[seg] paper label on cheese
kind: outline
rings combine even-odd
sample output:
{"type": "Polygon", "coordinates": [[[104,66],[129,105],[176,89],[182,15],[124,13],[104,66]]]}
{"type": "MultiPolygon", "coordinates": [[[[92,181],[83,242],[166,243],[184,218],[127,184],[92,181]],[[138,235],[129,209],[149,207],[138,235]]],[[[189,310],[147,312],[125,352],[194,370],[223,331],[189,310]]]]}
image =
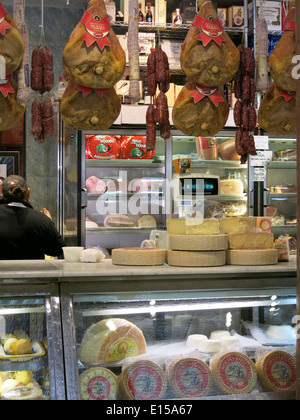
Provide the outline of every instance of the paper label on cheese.
{"type": "Polygon", "coordinates": [[[267,358],[264,369],[265,374],[267,379],[277,390],[282,391],[290,389],[295,385],[296,379],[296,370],[295,359],[290,355],[288,353],[284,354],[284,352],[274,352],[274,354],[267,358]]]}
{"type": "Polygon", "coordinates": [[[206,393],[210,385],[210,379],[209,375],[208,368],[205,364],[195,359],[185,359],[177,364],[174,377],[175,382],[178,388],[185,396],[192,397],[202,395],[206,393]]]}
{"type": "Polygon", "coordinates": [[[250,364],[242,357],[235,355],[230,355],[222,360],[219,367],[220,377],[222,381],[227,387],[237,391],[241,391],[246,388],[252,380],[252,369],[250,364]]]}
{"type": "Polygon", "coordinates": [[[152,365],[145,363],[132,369],[129,374],[128,381],[128,385],[131,392],[137,400],[148,400],[155,399],[159,396],[163,389],[163,380],[158,370],[152,365]]]}
{"type": "Polygon", "coordinates": [[[109,400],[116,399],[117,394],[118,390],[118,382],[116,377],[110,370],[100,367],[98,368],[93,368],[83,372],[83,373],[80,377],[80,385],[81,395],[84,400],[109,400]]]}
{"type": "Polygon", "coordinates": [[[134,340],[129,337],[123,337],[118,340],[110,347],[108,352],[106,356],[106,361],[113,361],[123,359],[126,357],[130,357],[139,355],[139,350],[137,344],[134,340]]]}

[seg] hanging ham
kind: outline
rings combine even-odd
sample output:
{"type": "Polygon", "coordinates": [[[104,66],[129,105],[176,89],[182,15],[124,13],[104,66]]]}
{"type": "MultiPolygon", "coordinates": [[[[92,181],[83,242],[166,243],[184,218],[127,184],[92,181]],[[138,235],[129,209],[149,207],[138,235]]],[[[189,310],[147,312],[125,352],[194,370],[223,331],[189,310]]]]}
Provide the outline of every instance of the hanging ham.
{"type": "Polygon", "coordinates": [[[16,100],[16,94],[17,90],[16,83],[12,77],[7,80],[6,84],[0,85],[0,131],[7,130],[12,128],[20,121],[23,116],[25,111],[25,107],[19,104],[16,100]]]}
{"type": "Polygon", "coordinates": [[[295,1],[292,0],[290,4],[290,8],[286,19],[283,26],[284,31],[280,40],[272,52],[269,57],[269,65],[271,76],[277,86],[284,90],[295,92],[296,90],[296,79],[293,78],[292,71],[295,65],[291,62],[296,53],[295,34],[295,1]]]}
{"type": "Polygon", "coordinates": [[[198,84],[209,87],[220,86],[225,84],[231,81],[235,75],[239,67],[240,57],[239,51],[230,38],[222,28],[222,25],[218,18],[216,9],[211,1],[203,0],[198,0],[199,11],[194,20],[183,44],[180,59],[182,68],[188,78],[198,84]]]}
{"type": "Polygon", "coordinates": [[[64,49],[63,56],[63,62],[64,68],[69,78],[76,84],[81,85],[95,89],[111,88],[121,79],[125,69],[126,60],[124,51],[110,25],[110,23],[103,0],[90,0],[88,4],[86,12],[72,33],[64,49]]]}
{"type": "Polygon", "coordinates": [[[24,53],[24,43],[20,33],[15,23],[11,17],[0,2],[0,55],[4,57],[6,62],[6,75],[11,75],[21,64],[23,59],[24,53]]]}
{"type": "Polygon", "coordinates": [[[296,135],[296,97],[294,93],[288,92],[281,89],[273,83],[266,93],[260,105],[258,116],[258,123],[262,129],[269,133],[279,135],[296,135]]]}
{"type": "Polygon", "coordinates": [[[220,88],[212,88],[212,89],[201,87],[189,80],[179,93],[173,108],[173,122],[176,128],[185,134],[193,136],[212,136],[219,132],[223,128],[227,121],[229,112],[229,107],[220,88]]]}
{"type": "Polygon", "coordinates": [[[96,130],[106,130],[112,125],[119,115],[121,108],[121,101],[114,88],[102,90],[95,90],[81,86],[77,86],[70,82],[65,91],[61,101],[61,112],[63,121],[69,126],[77,130],[91,131],[96,130]]]}

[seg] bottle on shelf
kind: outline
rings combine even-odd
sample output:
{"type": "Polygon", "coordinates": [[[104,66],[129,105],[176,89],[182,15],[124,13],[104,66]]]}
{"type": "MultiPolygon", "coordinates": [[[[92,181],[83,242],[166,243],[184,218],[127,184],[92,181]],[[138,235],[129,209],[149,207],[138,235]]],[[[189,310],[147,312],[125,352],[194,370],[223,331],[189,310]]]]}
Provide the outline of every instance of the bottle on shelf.
{"type": "Polygon", "coordinates": [[[180,12],[180,9],[178,8],[176,8],[176,15],[174,19],[174,24],[177,25],[182,25],[183,22],[182,19],[180,12]]]}
{"type": "Polygon", "coordinates": [[[149,1],[147,4],[146,22],[151,23],[153,20],[153,18],[151,10],[151,4],[149,1]]]}
{"type": "Polygon", "coordinates": [[[144,15],[142,11],[142,5],[143,4],[139,3],[139,22],[143,22],[144,20],[144,15]]]}

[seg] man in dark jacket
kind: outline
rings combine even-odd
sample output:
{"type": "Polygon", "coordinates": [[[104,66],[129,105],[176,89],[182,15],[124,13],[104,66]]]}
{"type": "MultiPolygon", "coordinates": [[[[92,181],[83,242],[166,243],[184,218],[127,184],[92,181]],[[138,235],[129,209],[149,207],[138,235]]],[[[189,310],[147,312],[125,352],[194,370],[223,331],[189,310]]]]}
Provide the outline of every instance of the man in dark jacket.
{"type": "Polygon", "coordinates": [[[45,255],[54,256],[61,256],[63,252],[62,248],[63,242],[54,224],[50,218],[43,213],[33,209],[29,202],[30,196],[30,189],[24,179],[16,174],[3,180],[2,191],[4,203],[0,205],[0,260],[23,260],[44,259],[45,255]]]}

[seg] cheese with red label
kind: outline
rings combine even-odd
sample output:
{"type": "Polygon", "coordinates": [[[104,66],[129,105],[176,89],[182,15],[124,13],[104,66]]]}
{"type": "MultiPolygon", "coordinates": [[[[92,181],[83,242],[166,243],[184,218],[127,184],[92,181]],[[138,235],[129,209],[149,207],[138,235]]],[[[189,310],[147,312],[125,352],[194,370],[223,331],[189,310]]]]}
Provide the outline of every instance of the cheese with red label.
{"type": "Polygon", "coordinates": [[[259,380],[264,390],[269,392],[284,391],[294,391],[296,388],[296,382],[297,378],[296,371],[296,358],[292,355],[285,351],[279,350],[275,350],[266,353],[259,358],[256,363],[256,367],[259,380]]]}
{"type": "Polygon", "coordinates": [[[250,393],[256,385],[257,381],[257,374],[255,365],[249,357],[243,353],[235,351],[229,351],[216,356],[210,360],[210,366],[215,382],[220,389],[227,394],[243,394],[250,393]]]}
{"type": "Polygon", "coordinates": [[[85,371],[81,374],[79,379],[80,385],[80,390],[81,396],[83,400],[117,400],[119,385],[117,376],[113,372],[108,369],[101,367],[95,367],[89,369],[85,371]]]}
{"type": "Polygon", "coordinates": [[[147,359],[142,359],[129,364],[122,372],[120,379],[120,386],[125,399],[134,400],[159,400],[163,398],[167,387],[167,381],[165,373],[161,366],[153,360],[147,359]]]}
{"type": "Polygon", "coordinates": [[[263,232],[271,232],[272,223],[272,219],[267,217],[254,217],[252,216],[247,218],[248,222],[248,232],[254,233],[263,232]]]}
{"type": "Polygon", "coordinates": [[[91,326],[85,333],[79,349],[79,358],[81,362],[93,365],[106,362],[119,360],[130,357],[146,353],[146,342],[142,331],[132,323],[124,319],[114,318],[109,319],[105,319],[91,326]]]}
{"type": "Polygon", "coordinates": [[[274,234],[267,232],[261,232],[259,233],[240,233],[232,234],[228,236],[229,244],[229,249],[266,249],[273,248],[274,242],[274,234]]]}
{"type": "Polygon", "coordinates": [[[178,397],[185,398],[194,398],[208,395],[210,391],[212,383],[212,375],[208,366],[205,362],[198,358],[189,356],[190,357],[180,357],[168,365],[167,373],[169,384],[178,397]]]}

